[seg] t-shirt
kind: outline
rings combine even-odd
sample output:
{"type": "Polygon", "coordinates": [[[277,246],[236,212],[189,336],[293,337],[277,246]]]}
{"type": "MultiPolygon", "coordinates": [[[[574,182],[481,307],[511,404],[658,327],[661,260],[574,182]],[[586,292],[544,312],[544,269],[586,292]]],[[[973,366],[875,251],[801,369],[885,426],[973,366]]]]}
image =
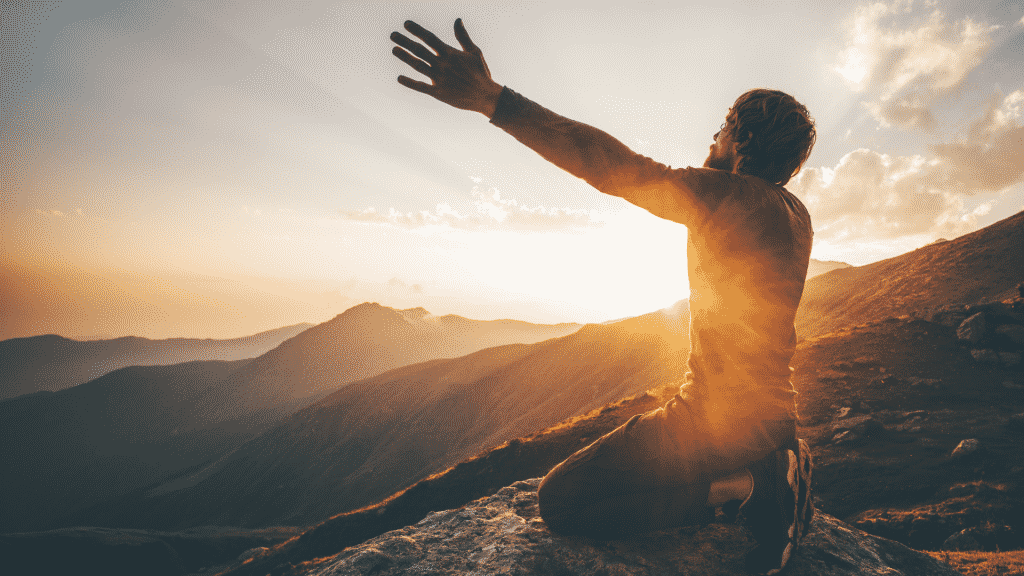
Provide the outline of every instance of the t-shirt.
{"type": "MultiPolygon", "coordinates": [[[[813,232],[805,205],[783,187],[757,177],[707,168],[672,168],[634,152],[607,133],[556,114],[505,87],[490,121],[548,160],[605,193],[623,198],[655,215],[687,226],[687,261],[690,290],[690,353],[680,395],[702,410],[713,435],[726,438],[739,424],[796,418],[795,391],[791,382],[791,362],[796,342],[794,319],[805,281],[813,232]]],[[[676,247],[650,247],[646,249],[672,251],[676,247]]]]}

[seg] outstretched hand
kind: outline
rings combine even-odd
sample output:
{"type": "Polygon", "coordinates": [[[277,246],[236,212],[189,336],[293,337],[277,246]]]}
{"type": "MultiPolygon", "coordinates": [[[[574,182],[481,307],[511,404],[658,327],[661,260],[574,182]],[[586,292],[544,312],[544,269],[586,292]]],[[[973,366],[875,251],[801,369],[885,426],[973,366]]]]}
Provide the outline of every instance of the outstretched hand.
{"type": "Polygon", "coordinates": [[[431,96],[456,108],[479,112],[489,117],[493,116],[501,86],[493,81],[481,50],[471,40],[461,20],[457,19],[454,26],[455,35],[462,47],[462,51],[452,47],[442,41],[434,34],[412,21],[405,21],[405,29],[420,39],[426,46],[415,41],[398,32],[393,32],[389,38],[398,45],[391,50],[394,55],[417,71],[431,79],[431,83],[421,82],[402,75],[398,77],[398,82],[404,86],[431,96]]]}

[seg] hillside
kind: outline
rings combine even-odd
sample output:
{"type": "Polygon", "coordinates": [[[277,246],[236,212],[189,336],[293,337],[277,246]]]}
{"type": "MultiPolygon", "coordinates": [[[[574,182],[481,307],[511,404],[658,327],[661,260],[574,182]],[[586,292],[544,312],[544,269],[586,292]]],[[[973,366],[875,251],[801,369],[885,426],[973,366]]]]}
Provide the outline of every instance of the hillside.
{"type": "Polygon", "coordinates": [[[568,324],[550,326],[511,321],[476,321],[453,316],[434,318],[422,309],[398,311],[375,304],[365,304],[353,308],[326,323],[310,328],[257,358],[230,362],[206,361],[160,366],[122,368],[95,380],[54,393],[38,393],[0,402],[0,476],[10,479],[0,497],[0,531],[41,530],[74,525],[125,526],[101,521],[108,513],[100,503],[117,500],[162,479],[167,482],[213,463],[286,416],[354,379],[415,361],[473,350],[478,346],[518,339],[534,341],[575,331],[579,326],[568,324]]]}
{"type": "Polygon", "coordinates": [[[805,338],[827,333],[840,328],[904,315],[911,311],[926,317],[931,309],[972,304],[984,299],[995,301],[1018,295],[1016,286],[1024,280],[1024,211],[985,228],[949,241],[930,244],[906,254],[864,266],[838,269],[810,279],[806,283],[796,322],[797,336],[805,338]]]}
{"type": "Polygon", "coordinates": [[[491,348],[452,360],[435,360],[394,370],[373,378],[352,383],[287,418],[222,461],[181,480],[136,493],[130,503],[97,507],[95,516],[107,524],[165,528],[201,524],[260,526],[275,524],[310,524],[333,514],[371,504],[416,481],[511,438],[521,436],[647,388],[651,382],[670,381],[682,375],[687,351],[685,303],[670,309],[607,326],[589,324],[575,334],[530,345],[513,345],[491,348]]]}
{"type": "Polygon", "coordinates": [[[222,340],[177,338],[158,340],[136,337],[128,337],[106,340],[77,341],[56,335],[44,335],[0,341],[0,400],[43,391],[54,392],[89,381],[126,366],[167,365],[199,360],[237,360],[259,356],[312,326],[306,322],[239,338],[222,340]]]}
{"type": "MultiPolygon", "coordinates": [[[[951,326],[922,320],[891,318],[800,342],[793,360],[801,417],[798,435],[809,440],[815,455],[815,500],[819,509],[869,532],[919,548],[936,549],[957,532],[972,533],[984,550],[1005,550],[1024,545],[1019,536],[1024,530],[1024,488],[1018,479],[1024,460],[1018,448],[1024,437],[1024,374],[1019,367],[977,362],[951,326]],[[977,438],[983,448],[968,456],[951,455],[963,439],[977,438]]],[[[415,524],[432,511],[450,509],[493,494],[505,486],[543,474],[568,455],[637,414],[660,406],[677,391],[674,382],[621,400],[539,432],[498,445],[368,507],[332,517],[252,563],[234,567],[228,574],[235,576],[303,574],[315,557],[321,566],[344,549],[395,529],[415,524]]]]}
{"type": "Polygon", "coordinates": [[[0,491],[0,531],[35,530],[79,524],[70,519],[81,509],[145,485],[176,471],[211,459],[252,437],[247,428],[264,415],[236,410],[235,418],[248,417],[248,421],[205,421],[198,418],[194,408],[208,402],[222,403],[222,383],[231,373],[253,361],[248,359],[235,361],[201,361],[168,366],[122,368],[93,381],[57,392],[22,396],[0,403],[0,477],[4,477],[4,489],[0,491]]]}

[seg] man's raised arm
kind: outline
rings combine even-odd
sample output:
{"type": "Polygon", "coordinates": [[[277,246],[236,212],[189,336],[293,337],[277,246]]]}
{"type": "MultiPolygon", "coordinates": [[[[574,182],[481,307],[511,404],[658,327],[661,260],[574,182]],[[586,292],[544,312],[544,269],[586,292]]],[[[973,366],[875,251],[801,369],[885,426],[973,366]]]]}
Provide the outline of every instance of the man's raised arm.
{"type": "Polygon", "coordinates": [[[700,188],[705,174],[682,173],[634,152],[609,134],[590,126],[561,116],[496,83],[492,79],[481,50],[472,41],[459,18],[453,28],[463,51],[449,46],[432,33],[409,20],[404,28],[424,42],[425,46],[395,31],[390,37],[397,45],[392,50],[394,55],[430,79],[433,83],[425,83],[403,76],[397,77],[400,84],[458,108],[482,113],[498,126],[554,164],[587,182],[602,192],[623,198],[661,217],[688,225],[702,211],[694,188],[700,188]]]}

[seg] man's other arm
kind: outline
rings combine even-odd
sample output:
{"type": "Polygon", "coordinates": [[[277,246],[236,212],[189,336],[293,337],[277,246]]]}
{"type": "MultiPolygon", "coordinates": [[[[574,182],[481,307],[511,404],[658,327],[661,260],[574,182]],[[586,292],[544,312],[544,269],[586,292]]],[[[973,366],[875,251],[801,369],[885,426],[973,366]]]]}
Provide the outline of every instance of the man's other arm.
{"type": "Polygon", "coordinates": [[[392,33],[393,55],[432,80],[430,84],[402,76],[397,79],[402,85],[431,96],[454,107],[482,113],[498,126],[554,164],[587,182],[602,192],[623,198],[657,216],[687,225],[702,221],[713,200],[713,191],[722,189],[716,181],[725,175],[712,170],[692,169],[673,169],[634,152],[615,138],[596,128],[561,116],[494,82],[480,50],[471,40],[460,18],[454,25],[455,35],[463,49],[459,50],[449,46],[432,33],[409,20],[404,27],[424,43],[419,43],[397,32],[392,33]]]}
{"type": "Polygon", "coordinates": [[[688,225],[701,210],[695,205],[687,206],[697,199],[688,185],[700,179],[700,175],[687,170],[676,170],[634,152],[621,142],[605,132],[586,124],[563,117],[505,87],[500,94],[491,123],[499,127],[555,165],[584,180],[603,193],[623,198],[657,216],[688,225]]]}

